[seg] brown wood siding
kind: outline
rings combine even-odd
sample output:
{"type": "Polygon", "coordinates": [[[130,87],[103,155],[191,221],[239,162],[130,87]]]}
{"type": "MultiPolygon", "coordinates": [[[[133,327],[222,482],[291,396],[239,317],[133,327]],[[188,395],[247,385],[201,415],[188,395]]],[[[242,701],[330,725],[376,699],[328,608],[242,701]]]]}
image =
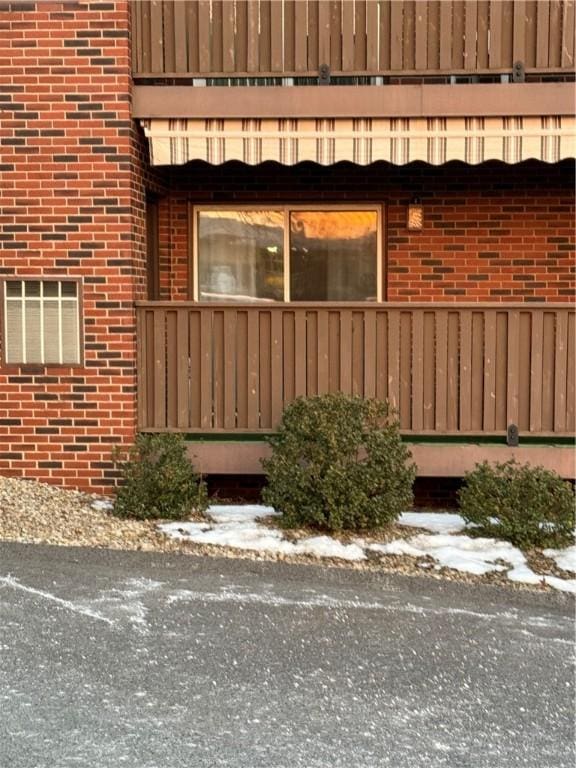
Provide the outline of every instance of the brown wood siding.
{"type": "Polygon", "coordinates": [[[333,75],[362,75],[492,73],[511,71],[515,62],[522,61],[529,72],[573,71],[575,31],[574,0],[449,0],[393,0],[288,0],[283,3],[264,0],[133,0],[132,5],[132,65],[134,76],[263,76],[286,75],[317,76],[320,65],[327,64],[333,75]]]}
{"type": "Polygon", "coordinates": [[[437,305],[289,305],[260,306],[145,302],[138,304],[139,361],[139,428],[143,430],[177,430],[189,432],[268,432],[277,428],[284,406],[296,397],[337,391],[389,400],[399,414],[402,431],[415,434],[503,434],[511,423],[517,424],[522,435],[565,435],[574,433],[574,310],[567,306],[437,305]]]}

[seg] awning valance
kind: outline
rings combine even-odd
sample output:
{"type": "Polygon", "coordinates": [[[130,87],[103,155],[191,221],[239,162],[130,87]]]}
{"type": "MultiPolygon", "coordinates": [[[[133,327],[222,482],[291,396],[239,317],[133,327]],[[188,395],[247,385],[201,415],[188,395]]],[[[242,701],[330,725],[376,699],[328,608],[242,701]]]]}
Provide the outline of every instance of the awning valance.
{"type": "Polygon", "coordinates": [[[152,165],[181,165],[193,160],[202,160],[215,165],[234,160],[252,165],[271,160],[287,165],[309,160],[324,166],[343,161],[364,165],[380,160],[402,165],[419,160],[436,166],[455,159],[473,165],[492,159],[512,163],[535,159],[551,163],[576,156],[576,119],[571,116],[554,116],[532,117],[515,116],[511,117],[427,118],[295,119],[152,119],[141,121],[150,145],[152,165]]]}

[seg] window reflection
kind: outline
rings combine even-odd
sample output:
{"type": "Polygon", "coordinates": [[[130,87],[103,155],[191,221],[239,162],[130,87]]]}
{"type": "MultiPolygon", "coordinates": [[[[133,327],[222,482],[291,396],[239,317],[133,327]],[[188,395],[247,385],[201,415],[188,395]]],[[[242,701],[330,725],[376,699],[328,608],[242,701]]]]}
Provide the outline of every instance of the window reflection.
{"type": "Polygon", "coordinates": [[[377,213],[373,211],[291,211],[290,216],[290,275],[291,299],[299,301],[352,301],[377,300],[377,213]]]}
{"type": "Polygon", "coordinates": [[[222,210],[218,211],[200,211],[198,217],[199,283],[199,299],[206,301],[248,301],[253,300],[282,301],[284,292],[283,267],[283,223],[284,215],[282,211],[249,210],[239,211],[222,210]]]}

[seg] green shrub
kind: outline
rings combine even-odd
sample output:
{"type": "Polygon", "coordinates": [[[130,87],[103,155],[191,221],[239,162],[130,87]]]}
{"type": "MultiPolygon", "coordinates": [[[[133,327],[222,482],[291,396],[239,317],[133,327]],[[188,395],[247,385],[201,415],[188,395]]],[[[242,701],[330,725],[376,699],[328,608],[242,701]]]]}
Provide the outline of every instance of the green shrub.
{"type": "Polygon", "coordinates": [[[560,546],[568,544],[573,540],[575,519],[574,510],[574,493],[570,484],[554,473],[543,468],[517,464],[512,460],[505,463],[492,466],[485,462],[476,466],[474,470],[465,476],[463,486],[459,493],[460,513],[467,522],[479,525],[479,532],[507,540],[519,547],[544,546],[560,546]]]}
{"type": "Polygon", "coordinates": [[[277,434],[271,438],[272,456],[262,462],[267,476],[267,485],[263,492],[263,499],[283,514],[279,521],[286,527],[310,526],[330,531],[374,529],[394,521],[405,508],[411,505],[415,466],[408,463],[410,453],[401,440],[397,421],[392,418],[387,403],[339,394],[329,394],[307,399],[299,398],[286,408],[277,434]]]}
{"type": "Polygon", "coordinates": [[[203,511],[207,506],[207,495],[205,485],[196,473],[186,454],[185,441],[181,435],[169,433],[170,434],[139,434],[133,447],[124,460],[117,456],[116,463],[121,471],[122,484],[118,489],[114,505],[114,513],[120,517],[177,519],[188,516],[192,510],[203,511]]]}

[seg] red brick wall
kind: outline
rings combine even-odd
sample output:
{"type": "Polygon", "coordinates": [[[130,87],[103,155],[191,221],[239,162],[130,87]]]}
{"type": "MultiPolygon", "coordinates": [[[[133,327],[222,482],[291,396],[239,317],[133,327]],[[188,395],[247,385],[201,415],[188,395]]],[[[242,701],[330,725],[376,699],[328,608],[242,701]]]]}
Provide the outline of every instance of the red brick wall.
{"type": "Polygon", "coordinates": [[[126,0],[114,2],[68,2],[0,3],[0,153],[0,276],[73,276],[82,280],[84,345],[84,365],[74,366],[0,366],[0,473],[29,476],[59,484],[102,490],[110,486],[114,474],[110,460],[113,446],[132,442],[135,429],[135,372],[134,299],[144,296],[144,197],[141,142],[130,120],[130,88],[129,9],[126,0]]]}
{"type": "Polygon", "coordinates": [[[394,301],[569,301],[574,294],[575,252],[574,163],[567,161],[553,166],[534,161],[512,167],[496,162],[470,168],[458,162],[437,168],[418,163],[404,168],[378,163],[366,169],[343,163],[326,169],[307,162],[291,169],[270,163],[254,169],[234,162],[216,168],[200,162],[169,172],[165,181],[173,190],[163,207],[164,297],[186,298],[187,221],[186,199],[201,204],[284,202],[356,201],[385,202],[387,213],[386,235],[388,267],[388,300],[394,301]],[[421,198],[424,208],[424,228],[417,232],[406,230],[406,205],[415,195],[421,198]]]}

